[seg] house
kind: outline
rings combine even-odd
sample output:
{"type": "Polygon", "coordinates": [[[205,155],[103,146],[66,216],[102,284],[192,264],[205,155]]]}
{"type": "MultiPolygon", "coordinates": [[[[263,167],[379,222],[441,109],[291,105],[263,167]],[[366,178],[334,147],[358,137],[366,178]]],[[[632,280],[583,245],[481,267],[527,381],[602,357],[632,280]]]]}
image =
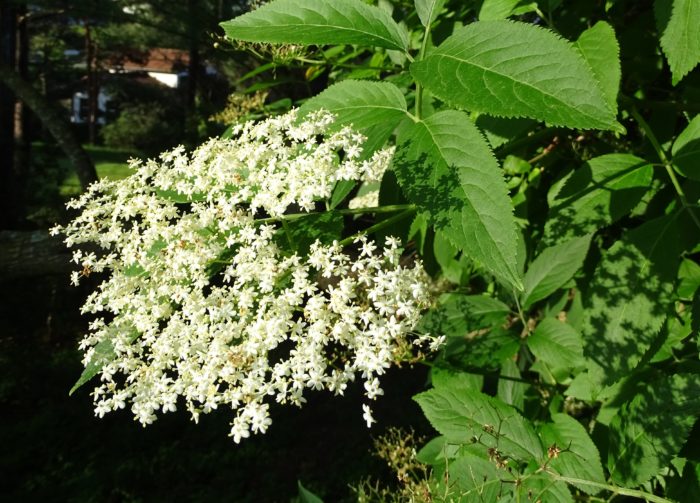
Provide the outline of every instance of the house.
{"type": "MultiPolygon", "coordinates": [[[[188,52],[176,49],[166,48],[155,48],[145,51],[136,51],[110,58],[102,63],[102,68],[114,77],[121,76],[136,79],[148,78],[153,79],[170,88],[177,89],[183,87],[188,74],[189,56],[188,52]]],[[[87,123],[88,113],[88,97],[86,92],[81,91],[73,93],[71,107],[71,122],[79,124],[87,123]]],[[[98,110],[97,123],[101,125],[105,124],[110,96],[101,88],[97,98],[98,110]]]]}

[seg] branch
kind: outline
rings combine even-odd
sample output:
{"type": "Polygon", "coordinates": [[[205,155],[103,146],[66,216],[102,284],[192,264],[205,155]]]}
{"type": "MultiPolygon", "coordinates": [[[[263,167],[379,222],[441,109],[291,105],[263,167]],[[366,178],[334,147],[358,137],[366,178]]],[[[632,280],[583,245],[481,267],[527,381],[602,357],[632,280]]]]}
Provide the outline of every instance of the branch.
{"type": "Polygon", "coordinates": [[[50,101],[27,82],[20,77],[12,68],[0,62],[0,82],[6,86],[22,101],[31,109],[49,131],[71,162],[76,170],[81,185],[84,190],[92,182],[97,181],[97,175],[92,161],[75,137],[68,122],[62,116],[60,112],[50,101]]]}

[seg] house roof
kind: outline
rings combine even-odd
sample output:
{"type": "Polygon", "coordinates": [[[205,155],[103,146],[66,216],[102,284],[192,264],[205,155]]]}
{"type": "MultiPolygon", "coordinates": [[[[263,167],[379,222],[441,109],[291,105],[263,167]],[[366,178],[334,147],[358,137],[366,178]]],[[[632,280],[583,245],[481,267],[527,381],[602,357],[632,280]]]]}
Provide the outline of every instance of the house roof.
{"type": "Polygon", "coordinates": [[[130,72],[144,71],[147,72],[172,73],[172,74],[181,72],[187,68],[189,61],[189,55],[187,51],[177,49],[165,48],[154,48],[145,52],[141,52],[129,54],[126,58],[114,65],[121,71],[130,72]]]}

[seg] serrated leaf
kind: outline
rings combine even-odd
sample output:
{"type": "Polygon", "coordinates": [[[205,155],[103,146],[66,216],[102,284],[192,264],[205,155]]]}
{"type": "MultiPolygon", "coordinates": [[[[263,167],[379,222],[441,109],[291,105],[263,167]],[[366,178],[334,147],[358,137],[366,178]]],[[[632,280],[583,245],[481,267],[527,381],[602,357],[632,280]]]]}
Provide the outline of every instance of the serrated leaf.
{"type": "Polygon", "coordinates": [[[553,480],[550,476],[544,474],[524,477],[522,484],[516,486],[514,490],[515,498],[507,503],[530,502],[553,503],[573,503],[573,499],[565,482],[553,480]]]}
{"type": "Polygon", "coordinates": [[[504,19],[512,15],[521,0],[484,0],[479,12],[479,20],[482,21],[497,20],[504,19]]]}
{"type": "Polygon", "coordinates": [[[431,25],[435,20],[444,6],[445,0],[415,0],[415,7],[422,25],[425,26],[431,25]]]}
{"type": "Polygon", "coordinates": [[[526,461],[542,459],[543,453],[542,445],[531,424],[513,408],[494,398],[474,390],[462,388],[440,388],[427,391],[414,397],[430,422],[437,431],[446,436],[448,440],[466,444],[471,442],[474,437],[480,437],[480,443],[487,447],[494,447],[504,454],[526,461]]]}
{"type": "Polygon", "coordinates": [[[427,55],[424,60],[414,62],[410,68],[414,78],[441,99],[454,106],[498,116],[513,117],[529,117],[544,121],[549,124],[584,129],[617,129],[614,112],[608,105],[604,94],[587,64],[573,45],[548,30],[529,24],[506,21],[480,21],[460,29],[427,55]]]}
{"type": "Polygon", "coordinates": [[[690,311],[685,310],[682,312],[668,317],[662,331],[658,344],[659,346],[654,355],[649,361],[651,363],[660,362],[674,356],[673,349],[679,349],[683,340],[689,336],[692,330],[691,326],[690,311]]]}
{"type": "Polygon", "coordinates": [[[525,396],[528,386],[527,384],[510,378],[521,379],[521,373],[516,363],[511,360],[506,360],[501,367],[500,377],[498,381],[497,392],[497,397],[505,403],[512,406],[521,411],[524,410],[525,396]]]}
{"type": "MultiPolygon", "coordinates": [[[[94,346],[94,353],[89,363],[88,363],[77,381],[69,391],[69,397],[78,389],[89,381],[100,372],[104,366],[113,361],[116,355],[113,343],[111,339],[106,338],[102,340],[94,346]]],[[[139,334],[135,332],[128,337],[127,341],[130,342],[136,339],[139,334]]]]}
{"type": "Polygon", "coordinates": [[[250,12],[229,21],[220,23],[228,38],[256,42],[310,45],[341,44],[356,44],[364,46],[375,46],[404,51],[408,48],[408,36],[385,10],[367,4],[359,0],[274,0],[250,12]]]}
{"type": "Polygon", "coordinates": [[[409,125],[399,133],[397,153],[394,158],[394,169],[402,189],[410,201],[429,214],[433,225],[451,239],[455,246],[505,282],[520,288],[521,281],[516,262],[517,237],[511,203],[502,173],[486,142],[466,113],[455,111],[441,111],[424,120],[409,125]]]}
{"type": "Polygon", "coordinates": [[[300,503],[323,503],[322,499],[317,496],[304,487],[301,483],[301,481],[298,481],[298,485],[299,499],[300,503]]]}
{"type": "Polygon", "coordinates": [[[697,115],[681,133],[675,141],[672,148],[672,162],[681,174],[689,178],[696,180],[700,180],[700,115],[697,115]]]}
{"type": "Polygon", "coordinates": [[[503,471],[499,471],[493,463],[474,455],[464,455],[449,463],[446,470],[447,477],[441,477],[447,486],[442,493],[438,491],[437,494],[445,494],[447,501],[458,501],[462,503],[479,503],[498,500],[502,485],[501,477],[505,475],[503,471]]]}
{"type": "Polygon", "coordinates": [[[329,208],[332,210],[338,207],[347,197],[354,189],[358,183],[354,180],[340,180],[335,184],[329,203],[329,208]]]}
{"type": "Polygon", "coordinates": [[[667,493],[668,497],[680,502],[689,501],[700,501],[700,464],[693,462],[687,461],[683,467],[681,477],[673,477],[668,480],[667,493]]]}
{"type": "Polygon", "coordinates": [[[538,124],[536,121],[526,118],[511,118],[497,117],[481,114],[476,120],[477,127],[483,132],[492,148],[495,149],[523,135],[529,130],[538,124]]]}
{"type": "Polygon", "coordinates": [[[620,51],[614,29],[606,22],[600,21],[592,27],[584,31],[579,37],[575,45],[592,71],[600,86],[611,110],[617,111],[617,96],[619,89],[621,77],[620,51]]]}
{"type": "Polygon", "coordinates": [[[682,299],[691,299],[700,286],[700,266],[695,261],[688,259],[683,259],[680,266],[679,273],[679,279],[680,281],[677,288],[678,297],[682,299]]]}
{"type": "Polygon", "coordinates": [[[584,363],[583,354],[583,344],[579,332],[570,325],[553,318],[546,318],[538,324],[535,330],[527,339],[528,346],[537,359],[545,363],[557,377],[561,374],[567,373],[584,363]]]}
{"type": "Polygon", "coordinates": [[[679,248],[678,243],[679,232],[675,214],[650,221],[628,232],[605,253],[596,271],[590,288],[584,300],[586,307],[583,328],[584,353],[589,361],[603,369],[603,384],[611,384],[634,369],[654,341],[672,304],[673,283],[677,276],[679,248]]]}
{"type": "Polygon", "coordinates": [[[321,93],[305,102],[301,107],[298,115],[300,120],[312,111],[324,109],[334,114],[336,118],[333,126],[336,130],[343,126],[351,126],[355,131],[381,125],[392,131],[404,119],[408,117],[406,102],[402,93],[395,85],[388,83],[365,81],[345,80],[329,87],[321,93]]]}
{"type": "Polygon", "coordinates": [[[497,326],[490,329],[478,330],[471,332],[461,339],[448,339],[445,349],[446,359],[452,365],[465,371],[476,369],[482,372],[489,369],[497,370],[504,361],[514,358],[520,348],[520,341],[517,334],[513,331],[497,326]]]}
{"type": "Polygon", "coordinates": [[[442,436],[438,436],[431,440],[418,451],[416,458],[419,462],[435,466],[438,465],[443,465],[447,462],[461,455],[466,451],[465,447],[458,444],[449,443],[446,438],[442,436]]]}
{"type": "Polygon", "coordinates": [[[343,216],[337,212],[328,211],[320,213],[312,213],[289,221],[285,221],[283,226],[276,232],[276,241],[283,247],[303,256],[307,254],[312,244],[317,240],[323,243],[328,244],[336,240],[340,239],[343,228],[343,216]]]}
{"type": "Polygon", "coordinates": [[[653,167],[641,158],[627,154],[608,154],[589,160],[586,164],[555,184],[548,195],[550,210],[544,233],[543,242],[548,245],[571,237],[583,235],[615,222],[631,211],[648,189],[653,176],[653,167]]]}
{"type": "Polygon", "coordinates": [[[456,371],[451,369],[434,366],[431,370],[430,376],[433,387],[438,388],[450,387],[457,388],[465,387],[479,391],[483,388],[483,375],[471,374],[466,372],[456,371]]]}
{"type": "MultiPolygon", "coordinates": [[[[554,414],[552,417],[553,423],[549,423],[542,426],[540,432],[545,447],[550,448],[554,445],[561,451],[549,461],[549,467],[562,476],[588,480],[602,484],[606,482],[598,450],[585,429],[577,420],[565,414],[554,414]]],[[[578,488],[590,494],[596,494],[601,490],[585,484],[575,484],[578,488]]]]}
{"type": "Polygon", "coordinates": [[[582,266],[590,244],[591,234],[571,239],[543,250],[530,265],[524,277],[524,290],[521,295],[521,302],[524,308],[527,308],[536,302],[545,298],[564,286],[582,266]]]}
{"type": "Polygon", "coordinates": [[[700,4],[695,0],[656,0],[655,8],[661,46],[671,69],[673,86],[675,85],[700,62],[700,18],[700,4]]]}
{"type": "Polygon", "coordinates": [[[621,407],[610,426],[608,465],[611,479],[616,483],[628,487],[634,487],[645,482],[669,464],[672,458],[677,455],[684,443],[700,412],[700,377],[696,374],[675,374],[658,380],[647,386],[631,401],[621,407]]]}
{"type": "Polygon", "coordinates": [[[445,335],[449,337],[466,337],[470,331],[488,328],[494,325],[502,325],[510,309],[507,305],[498,300],[486,295],[466,295],[454,293],[449,293],[441,296],[436,307],[426,313],[419,326],[419,330],[438,335],[445,335]]]}

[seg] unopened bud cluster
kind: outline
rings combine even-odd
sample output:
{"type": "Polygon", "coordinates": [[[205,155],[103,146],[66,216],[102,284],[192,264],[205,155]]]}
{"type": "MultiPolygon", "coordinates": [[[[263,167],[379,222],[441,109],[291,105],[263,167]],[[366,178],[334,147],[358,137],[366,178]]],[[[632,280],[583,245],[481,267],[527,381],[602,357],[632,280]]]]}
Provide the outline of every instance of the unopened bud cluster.
{"type": "MultiPolygon", "coordinates": [[[[161,155],[160,160],[131,161],[135,173],[123,181],[100,181],[68,206],[81,211],[71,223],[53,230],[64,235],[67,246],[78,246],[73,258],[81,270],[73,274],[74,283],[91,273],[103,273],[105,278],[81,309],[96,316],[81,344],[85,366],[100,366],[101,381],[93,393],[97,416],[129,406],[138,421],[145,425],[154,421],[158,411],[168,412],[184,405],[194,418],[223,406],[234,410],[231,435],[235,441],[269,428],[269,402],[303,404],[305,390],[316,389],[342,394],[350,382],[360,375],[368,400],[383,393],[377,378],[410,347],[439,344],[439,339],[411,334],[422,312],[430,303],[429,279],[417,261],[403,265],[398,240],[390,238],[381,244],[359,237],[348,252],[336,242],[327,245],[316,241],[307,253],[296,253],[284,248],[282,222],[290,208],[313,211],[317,201],[330,197],[334,184],[342,179],[370,182],[380,179],[391,159],[392,149],[381,150],[361,162],[363,137],[347,128],[328,134],[334,116],[321,110],[297,124],[295,111],[282,116],[236,127],[232,140],[212,139],[188,155],[181,147],[161,155]],[[88,242],[96,251],[84,251],[88,242]]],[[[369,426],[373,420],[367,405],[363,414],[369,426]]]]}

